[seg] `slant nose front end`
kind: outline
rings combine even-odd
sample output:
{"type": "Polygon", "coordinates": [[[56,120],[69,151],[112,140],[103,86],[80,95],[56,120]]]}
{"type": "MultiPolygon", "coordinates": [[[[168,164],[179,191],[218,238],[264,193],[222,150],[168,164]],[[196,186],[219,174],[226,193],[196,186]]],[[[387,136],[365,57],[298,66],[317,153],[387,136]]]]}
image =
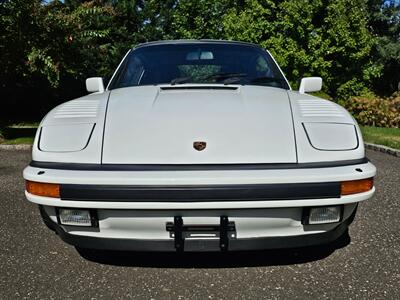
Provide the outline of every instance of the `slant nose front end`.
{"type": "Polygon", "coordinates": [[[335,103],[305,94],[321,88],[321,78],[303,78],[300,91],[293,91],[270,53],[253,44],[227,41],[166,41],[141,45],[128,52],[105,90],[101,78],[92,78],[87,81],[88,91],[94,93],[62,104],[50,111],[40,124],[32,149],[32,161],[23,173],[26,183],[25,198],[39,206],[44,222],[65,241],[78,247],[102,249],[154,251],[228,251],[307,246],[331,242],[343,235],[354,218],[358,204],[374,195],[373,179],[377,169],[366,159],[361,132],[356,122],[346,110],[335,103]]]}
{"type": "Polygon", "coordinates": [[[45,222],[67,242],[76,246],[103,249],[165,251],[202,251],[241,250],[308,246],[333,241],[346,231],[348,225],[354,217],[358,202],[368,199],[374,192],[372,177],[376,169],[369,163],[329,168],[332,174],[327,176],[324,168],[312,168],[276,170],[217,170],[129,171],[92,170],[87,171],[47,169],[30,166],[23,173],[28,180],[26,195],[29,200],[40,205],[45,222]],[[44,171],[40,180],[46,181],[51,179],[52,183],[34,181],[39,170],[44,171]],[[278,183],[285,179],[299,180],[299,183],[278,183]],[[227,223],[221,221],[222,216],[227,218],[227,223]],[[324,181],[329,177],[336,181],[324,181]],[[315,183],[316,178],[322,181],[315,183]],[[362,168],[363,172],[355,171],[362,168]]]}

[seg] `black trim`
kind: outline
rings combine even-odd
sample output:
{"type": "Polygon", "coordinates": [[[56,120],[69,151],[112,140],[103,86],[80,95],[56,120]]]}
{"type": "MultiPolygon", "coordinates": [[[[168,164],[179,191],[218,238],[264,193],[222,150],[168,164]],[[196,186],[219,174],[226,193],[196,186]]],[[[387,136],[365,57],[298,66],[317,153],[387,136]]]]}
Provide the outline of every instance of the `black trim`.
{"type": "Polygon", "coordinates": [[[235,223],[229,221],[228,216],[220,216],[220,224],[183,224],[183,220],[181,216],[174,216],[174,222],[166,222],[166,229],[170,234],[170,238],[174,238],[174,246],[177,251],[183,251],[187,238],[191,238],[193,234],[210,234],[212,239],[219,239],[219,246],[222,251],[227,251],[229,244],[229,240],[236,238],[236,234],[235,223]]]}
{"type": "Polygon", "coordinates": [[[112,92],[111,92],[108,94],[107,101],[105,109],[103,125],[101,148],[101,163],[103,162],[103,158],[104,140],[106,126],[107,114],[109,102],[110,97],[112,92]]]}
{"type": "Polygon", "coordinates": [[[296,161],[298,161],[298,150],[297,141],[296,132],[296,128],[294,120],[294,116],[292,103],[289,95],[287,91],[287,93],[288,103],[289,105],[292,118],[292,125],[294,136],[293,134],[295,149],[296,157],[296,161]]]}
{"type": "MultiPolygon", "coordinates": [[[[229,247],[229,243],[230,239],[229,234],[230,236],[231,232],[229,232],[229,227],[231,227],[235,228],[235,226],[234,222],[229,222],[228,216],[221,216],[220,219],[220,227],[219,225],[220,234],[219,239],[220,237],[219,243],[221,251],[227,251],[229,247]]],[[[235,234],[236,236],[236,231],[235,234]]]]}
{"type": "Polygon", "coordinates": [[[186,186],[139,186],[117,185],[94,185],[62,184],[60,188],[60,195],[62,200],[85,201],[103,201],[128,202],[132,201],[141,202],[203,202],[226,201],[248,201],[281,200],[316,199],[325,198],[340,198],[340,182],[323,182],[321,183],[301,183],[279,184],[260,184],[238,185],[220,185],[186,186]]]}
{"type": "Polygon", "coordinates": [[[161,86],[160,89],[163,90],[211,90],[237,90],[238,88],[239,87],[232,86],[228,86],[208,85],[191,85],[189,86],[161,86]]]}
{"type": "Polygon", "coordinates": [[[297,169],[320,168],[340,167],[343,166],[355,165],[368,163],[369,161],[366,157],[359,159],[321,162],[301,163],[266,163],[244,164],[102,164],[80,163],[67,163],[53,162],[31,161],[29,165],[32,167],[46,169],[72,170],[89,171],[190,171],[205,170],[209,171],[220,170],[262,170],[285,169],[297,169]]]}
{"type": "Polygon", "coordinates": [[[225,40],[205,39],[199,39],[195,40],[191,39],[183,39],[181,40],[165,40],[153,41],[139,44],[133,48],[131,49],[134,50],[140,48],[152,46],[163,45],[174,45],[179,44],[177,45],[186,44],[213,44],[234,45],[239,45],[248,46],[261,49],[264,50],[260,45],[253,43],[246,42],[240,41],[225,40]]]}
{"type": "Polygon", "coordinates": [[[37,144],[38,150],[43,151],[40,147],[41,142],[42,132],[43,126],[41,126],[40,129],[38,138],[38,142],[37,144]]]}

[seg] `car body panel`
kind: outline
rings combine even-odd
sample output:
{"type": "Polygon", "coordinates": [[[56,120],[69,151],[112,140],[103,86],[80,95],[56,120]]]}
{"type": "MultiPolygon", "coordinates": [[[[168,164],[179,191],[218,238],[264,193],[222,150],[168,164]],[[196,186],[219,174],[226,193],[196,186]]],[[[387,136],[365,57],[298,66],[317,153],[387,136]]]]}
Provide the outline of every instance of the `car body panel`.
{"type": "Polygon", "coordinates": [[[300,93],[293,91],[288,91],[291,102],[291,106],[293,111],[293,118],[295,130],[297,150],[298,160],[299,163],[304,163],[316,161],[337,161],[351,159],[357,159],[365,157],[365,150],[361,132],[354,118],[341,106],[331,101],[300,93]],[[337,148],[333,151],[322,151],[312,146],[304,126],[306,123],[316,123],[322,125],[327,123],[334,124],[349,124],[355,126],[354,138],[349,142],[352,143],[356,138],[358,142],[356,149],[347,149],[347,145],[349,136],[342,136],[329,132],[329,128],[325,126],[326,132],[326,136],[337,139],[337,145],[344,145],[343,149],[337,148]]]}
{"type": "Polygon", "coordinates": [[[101,163],[102,144],[104,123],[108,98],[110,91],[100,93],[95,93],[70,101],[64,103],[56,107],[47,114],[40,124],[32,148],[32,160],[53,162],[94,163],[101,163]],[[51,135],[47,136],[45,135],[41,136],[41,131],[43,127],[60,128],[59,135],[54,129],[51,135]],[[79,139],[71,139],[67,136],[79,136],[79,139]],[[86,129],[92,127],[91,131],[86,129]],[[69,130],[64,129],[69,126],[69,130]]]}
{"type": "MultiPolygon", "coordinates": [[[[275,163],[296,162],[295,142],[289,100],[285,90],[275,88],[239,86],[235,89],[228,89],[223,86],[211,92],[207,89],[186,89],[184,84],[174,89],[163,90],[163,86],[154,86],[123,88],[111,92],[107,113],[107,120],[104,134],[103,163],[132,164],[176,164],[231,163],[275,163]],[[197,151],[192,147],[195,141],[205,141],[207,145],[203,152],[197,151]]],[[[186,85],[192,87],[196,85],[186,85]]]]}

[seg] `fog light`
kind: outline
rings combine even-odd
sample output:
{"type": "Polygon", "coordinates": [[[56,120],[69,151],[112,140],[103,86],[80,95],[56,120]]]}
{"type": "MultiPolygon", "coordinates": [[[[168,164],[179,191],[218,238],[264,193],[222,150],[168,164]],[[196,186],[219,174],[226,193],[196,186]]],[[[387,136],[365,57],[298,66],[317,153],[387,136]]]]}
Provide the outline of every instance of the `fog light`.
{"type": "Polygon", "coordinates": [[[63,225],[84,226],[89,227],[93,225],[93,219],[89,210],[71,209],[58,208],[58,215],[59,223],[63,225]]]}
{"type": "Polygon", "coordinates": [[[319,207],[311,208],[307,209],[303,219],[303,224],[320,224],[335,223],[340,221],[342,217],[342,214],[343,206],[327,206],[323,207],[319,207]]]}

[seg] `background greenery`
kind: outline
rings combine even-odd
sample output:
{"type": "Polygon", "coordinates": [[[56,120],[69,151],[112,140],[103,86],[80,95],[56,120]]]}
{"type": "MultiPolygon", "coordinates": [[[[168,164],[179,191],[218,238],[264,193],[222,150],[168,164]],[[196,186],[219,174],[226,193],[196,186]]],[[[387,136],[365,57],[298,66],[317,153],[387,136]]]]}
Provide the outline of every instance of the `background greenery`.
{"type": "Polygon", "coordinates": [[[400,149],[400,132],[399,134],[400,129],[396,128],[369,127],[364,127],[364,125],[361,129],[363,135],[364,141],[371,143],[376,144],[382,145],[397,149],[400,149]]]}
{"type": "Polygon", "coordinates": [[[105,0],[85,1],[74,0],[54,1],[26,0],[6,0],[0,2],[0,66],[0,82],[2,91],[0,115],[0,126],[18,121],[39,121],[49,109],[62,102],[85,94],[84,79],[91,76],[109,77],[127,50],[142,42],[164,39],[228,39],[254,42],[270,50],[277,60],[294,88],[298,88],[300,77],[313,75],[323,77],[324,84],[323,96],[334,99],[350,109],[362,124],[386,127],[399,127],[399,95],[390,96],[397,91],[400,77],[400,4],[398,0],[387,1],[379,0],[175,0],[154,1],[105,0]]]}

